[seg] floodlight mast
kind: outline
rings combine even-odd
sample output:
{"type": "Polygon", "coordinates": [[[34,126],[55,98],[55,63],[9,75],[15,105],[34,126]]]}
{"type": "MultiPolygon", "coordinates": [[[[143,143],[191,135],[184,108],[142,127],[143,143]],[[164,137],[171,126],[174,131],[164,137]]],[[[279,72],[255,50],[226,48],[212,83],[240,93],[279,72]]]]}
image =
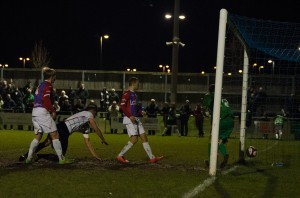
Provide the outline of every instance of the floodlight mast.
{"type": "Polygon", "coordinates": [[[173,27],[173,38],[172,43],[173,47],[172,52],[172,65],[171,84],[171,103],[176,104],[177,92],[178,74],[178,63],[179,45],[180,40],[179,35],[179,20],[180,4],[180,0],[175,0],[174,8],[173,27]]]}

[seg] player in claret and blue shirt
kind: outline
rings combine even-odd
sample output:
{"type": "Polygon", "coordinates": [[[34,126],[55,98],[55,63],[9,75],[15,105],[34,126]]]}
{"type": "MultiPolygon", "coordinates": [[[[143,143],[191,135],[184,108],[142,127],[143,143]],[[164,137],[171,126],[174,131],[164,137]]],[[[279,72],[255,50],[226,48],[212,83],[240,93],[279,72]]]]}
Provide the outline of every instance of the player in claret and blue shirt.
{"type": "Polygon", "coordinates": [[[34,128],[35,136],[30,145],[27,158],[24,162],[27,164],[32,162],[32,156],[36,149],[44,133],[50,134],[52,140],[53,146],[59,159],[59,164],[63,164],[72,163],[66,159],[62,153],[62,148],[57,129],[55,121],[56,113],[51,100],[51,96],[53,92],[52,84],[56,81],[56,70],[46,67],[43,70],[43,76],[45,80],[40,84],[36,90],[34,98],[34,106],[32,112],[32,120],[34,128]]]}
{"type": "Polygon", "coordinates": [[[144,149],[150,159],[149,162],[151,163],[155,163],[163,158],[162,156],[160,157],[155,157],[152,153],[151,147],[150,146],[148,142],[147,136],[145,132],[144,128],[138,117],[142,116],[142,112],[141,108],[138,104],[137,97],[135,90],[137,90],[139,86],[139,82],[138,78],[134,77],[133,77],[129,79],[129,87],[127,91],[125,91],[122,97],[121,106],[122,111],[124,115],[123,120],[123,124],[126,125],[127,131],[128,134],[130,139],[127,144],[126,144],[118,155],[116,159],[120,162],[123,163],[128,163],[129,161],[124,158],[124,154],[135,144],[137,143],[139,137],[141,138],[144,149]]]}

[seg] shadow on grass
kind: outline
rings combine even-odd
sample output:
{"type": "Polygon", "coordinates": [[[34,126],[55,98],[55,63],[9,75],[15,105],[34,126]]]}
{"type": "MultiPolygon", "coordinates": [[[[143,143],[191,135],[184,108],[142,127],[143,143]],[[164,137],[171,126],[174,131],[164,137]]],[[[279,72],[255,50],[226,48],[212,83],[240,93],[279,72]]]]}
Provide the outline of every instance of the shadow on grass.
{"type": "Polygon", "coordinates": [[[275,190],[278,186],[278,178],[271,173],[272,169],[270,168],[264,167],[266,168],[259,168],[255,167],[257,166],[255,162],[248,161],[239,165],[249,168],[248,171],[240,172],[234,171],[230,173],[231,175],[235,176],[239,176],[249,174],[259,174],[267,178],[267,182],[264,189],[264,193],[262,197],[274,197],[275,195],[275,193],[274,188],[275,190]]]}
{"type": "Polygon", "coordinates": [[[219,179],[216,179],[214,183],[214,187],[216,191],[220,196],[220,197],[224,198],[228,198],[230,197],[226,190],[226,188],[225,190],[221,184],[220,185],[219,179]]]}

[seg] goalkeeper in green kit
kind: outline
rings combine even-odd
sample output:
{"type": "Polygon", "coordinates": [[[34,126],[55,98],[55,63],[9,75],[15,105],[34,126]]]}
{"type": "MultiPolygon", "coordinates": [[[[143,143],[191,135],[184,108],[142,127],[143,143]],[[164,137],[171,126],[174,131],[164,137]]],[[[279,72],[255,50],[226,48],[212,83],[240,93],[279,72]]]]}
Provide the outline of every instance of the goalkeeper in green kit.
{"type": "MultiPolygon", "coordinates": [[[[218,152],[222,154],[224,159],[220,166],[221,169],[225,168],[227,164],[229,156],[227,152],[226,144],[233,130],[234,126],[234,116],[232,111],[227,100],[222,98],[220,108],[220,118],[219,133],[218,152]]],[[[207,93],[204,98],[204,101],[209,101],[204,105],[210,110],[208,111],[213,112],[213,94],[208,94],[207,93]]],[[[210,157],[211,144],[209,141],[208,146],[208,157],[210,157]]],[[[208,168],[209,166],[209,160],[205,160],[205,164],[208,168]]],[[[214,91],[214,85],[210,85],[210,93],[211,93],[212,88],[214,91]]],[[[211,121],[212,123],[212,118],[211,121]]]]}

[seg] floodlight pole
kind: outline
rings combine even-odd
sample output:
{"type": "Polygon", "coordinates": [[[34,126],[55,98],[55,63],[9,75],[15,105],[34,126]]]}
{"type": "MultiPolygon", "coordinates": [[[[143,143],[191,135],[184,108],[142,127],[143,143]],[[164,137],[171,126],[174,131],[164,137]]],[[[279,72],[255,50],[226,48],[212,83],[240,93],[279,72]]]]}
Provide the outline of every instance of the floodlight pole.
{"type": "Polygon", "coordinates": [[[103,36],[100,36],[100,69],[103,69],[103,36]]]}
{"type": "Polygon", "coordinates": [[[173,43],[172,54],[172,66],[171,85],[171,103],[177,104],[176,103],[177,90],[178,76],[178,63],[179,45],[180,40],[179,35],[179,20],[180,4],[180,0],[175,0],[174,8],[173,27],[173,38],[172,45],[173,43]]]}
{"type": "Polygon", "coordinates": [[[165,88],[164,93],[165,91],[164,96],[164,100],[166,104],[167,100],[167,80],[168,74],[166,71],[165,76],[165,81],[164,90],[165,88]]]}

